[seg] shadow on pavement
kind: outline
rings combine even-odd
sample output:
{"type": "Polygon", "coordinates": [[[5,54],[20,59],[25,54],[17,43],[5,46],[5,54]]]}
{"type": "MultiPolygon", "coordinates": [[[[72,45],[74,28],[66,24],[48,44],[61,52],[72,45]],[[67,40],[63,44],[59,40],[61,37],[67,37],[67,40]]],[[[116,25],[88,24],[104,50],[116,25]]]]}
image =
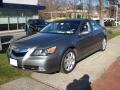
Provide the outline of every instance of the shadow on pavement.
{"type": "Polygon", "coordinates": [[[90,86],[91,83],[89,81],[89,76],[86,74],[78,80],[74,79],[72,83],[71,83],[67,86],[66,90],[91,90],[91,84],[90,86]]]}

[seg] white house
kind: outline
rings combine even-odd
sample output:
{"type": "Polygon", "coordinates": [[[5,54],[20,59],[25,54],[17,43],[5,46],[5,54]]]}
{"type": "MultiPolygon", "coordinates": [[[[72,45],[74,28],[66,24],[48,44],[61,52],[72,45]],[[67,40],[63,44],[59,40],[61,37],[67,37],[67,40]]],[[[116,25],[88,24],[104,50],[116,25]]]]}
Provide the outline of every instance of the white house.
{"type": "Polygon", "coordinates": [[[38,0],[0,0],[0,31],[7,30],[19,29],[22,28],[22,27],[27,20],[31,18],[38,18],[38,10],[42,10],[45,9],[45,6],[38,5],[38,0]]]}

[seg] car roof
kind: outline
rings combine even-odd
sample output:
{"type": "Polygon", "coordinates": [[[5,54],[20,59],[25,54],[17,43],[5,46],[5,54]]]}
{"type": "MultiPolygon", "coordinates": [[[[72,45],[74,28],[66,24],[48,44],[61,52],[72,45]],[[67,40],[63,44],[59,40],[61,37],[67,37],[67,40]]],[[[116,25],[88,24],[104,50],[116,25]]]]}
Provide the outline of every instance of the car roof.
{"type": "MultiPolygon", "coordinates": [[[[61,20],[56,20],[52,22],[58,22],[71,21],[81,21],[92,20],[90,19],[65,19],[61,20]]],[[[94,20],[93,19],[93,21],[94,21],[94,20]]]]}

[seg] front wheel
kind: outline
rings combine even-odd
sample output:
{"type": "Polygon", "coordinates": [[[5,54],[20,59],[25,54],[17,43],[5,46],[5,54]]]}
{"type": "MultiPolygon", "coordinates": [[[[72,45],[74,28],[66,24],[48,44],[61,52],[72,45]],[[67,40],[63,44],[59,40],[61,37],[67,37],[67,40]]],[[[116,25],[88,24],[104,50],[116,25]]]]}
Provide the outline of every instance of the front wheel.
{"type": "Polygon", "coordinates": [[[68,73],[72,71],[76,65],[76,55],[74,50],[70,49],[66,51],[63,56],[61,64],[61,72],[64,73],[68,73]]]}
{"type": "Polygon", "coordinates": [[[102,43],[101,50],[104,51],[105,50],[107,45],[107,41],[105,37],[102,41],[102,43]]]}

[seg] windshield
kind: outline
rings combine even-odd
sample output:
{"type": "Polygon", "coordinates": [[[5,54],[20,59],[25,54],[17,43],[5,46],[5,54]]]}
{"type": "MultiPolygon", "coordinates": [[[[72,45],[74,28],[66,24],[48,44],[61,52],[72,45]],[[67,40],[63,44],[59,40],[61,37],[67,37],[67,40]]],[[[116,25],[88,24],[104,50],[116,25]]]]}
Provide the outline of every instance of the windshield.
{"type": "Polygon", "coordinates": [[[46,33],[52,33],[65,34],[71,34],[75,33],[75,32],[78,28],[80,24],[80,20],[79,22],[77,21],[65,21],[61,22],[53,22],[48,25],[39,32],[46,33]]]}

